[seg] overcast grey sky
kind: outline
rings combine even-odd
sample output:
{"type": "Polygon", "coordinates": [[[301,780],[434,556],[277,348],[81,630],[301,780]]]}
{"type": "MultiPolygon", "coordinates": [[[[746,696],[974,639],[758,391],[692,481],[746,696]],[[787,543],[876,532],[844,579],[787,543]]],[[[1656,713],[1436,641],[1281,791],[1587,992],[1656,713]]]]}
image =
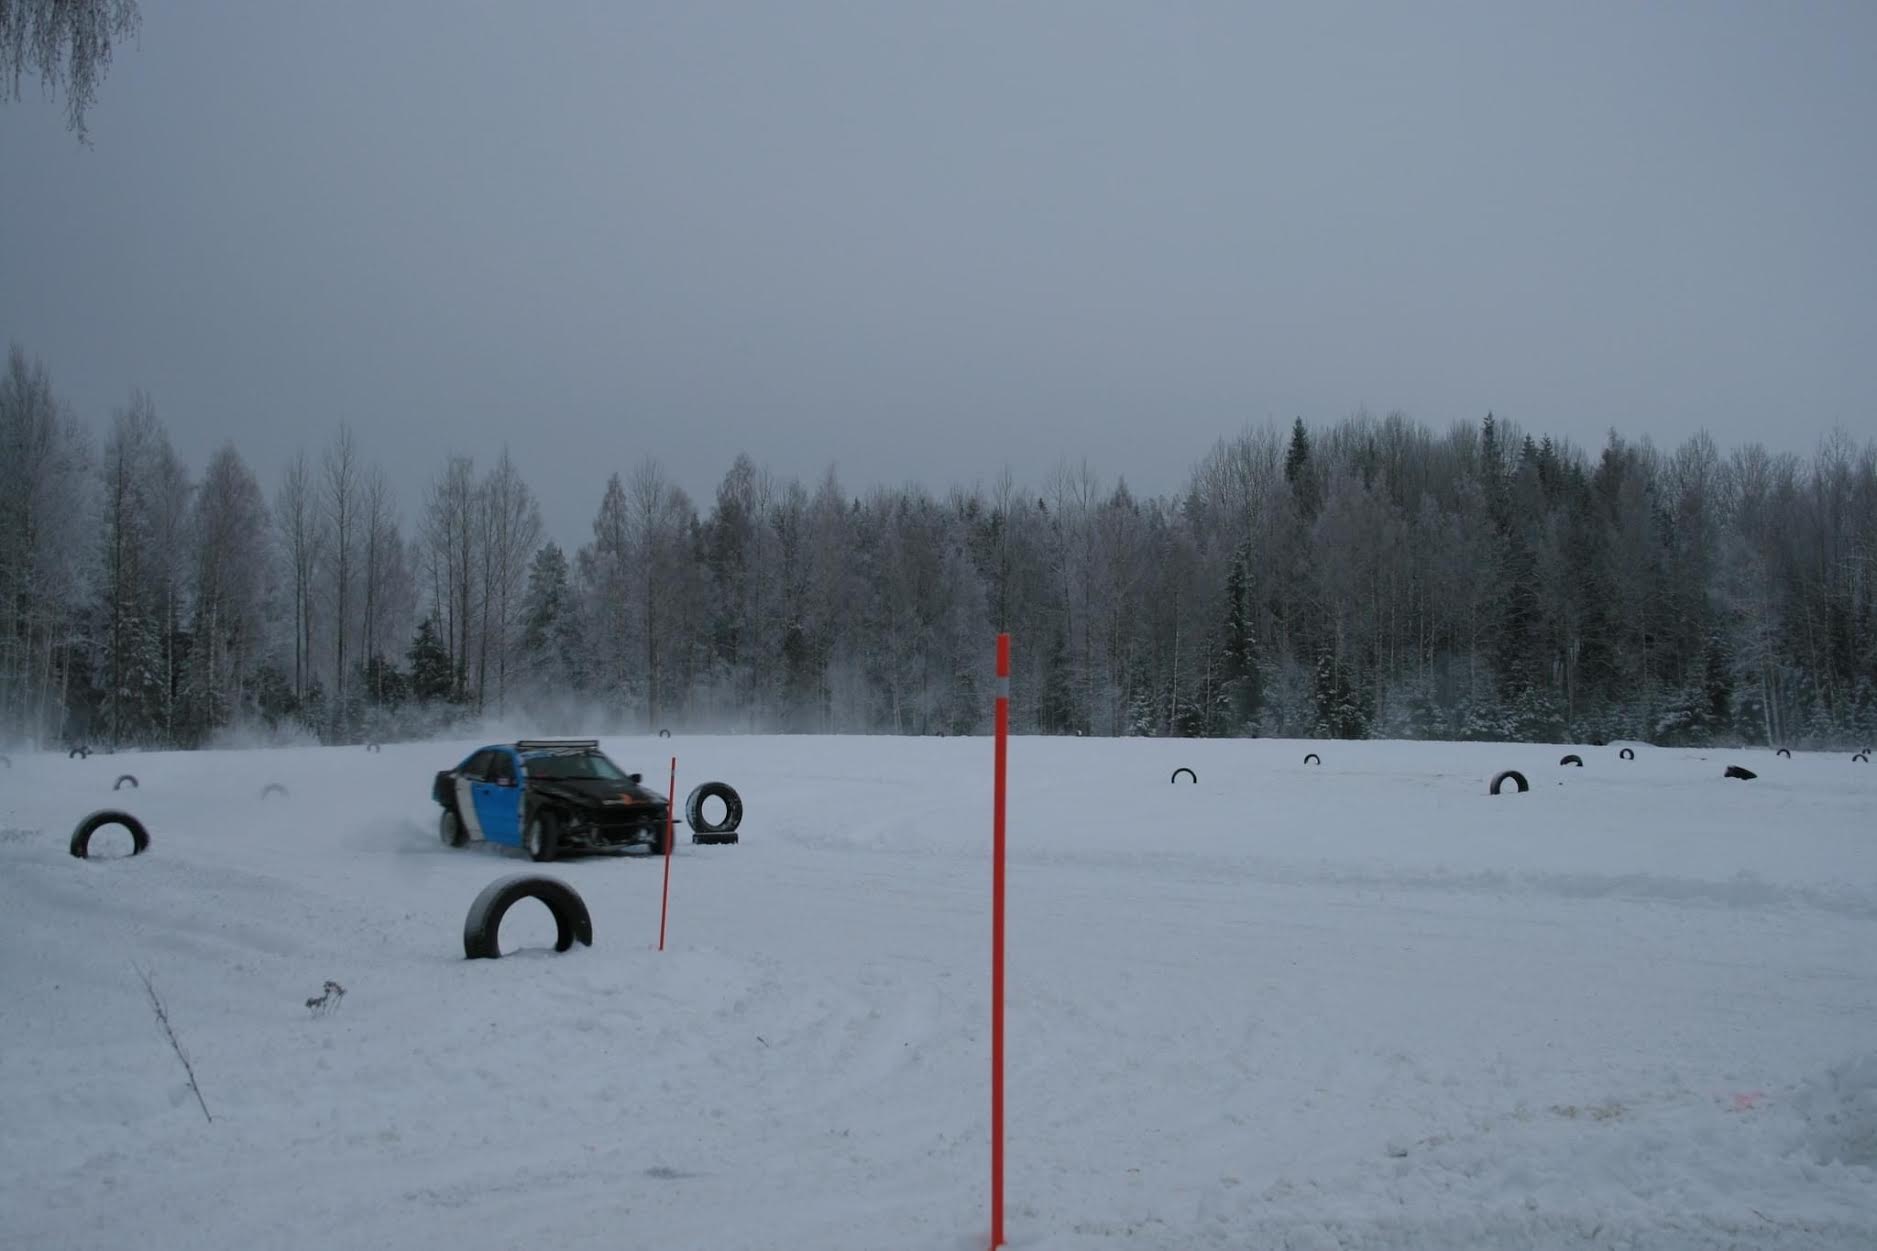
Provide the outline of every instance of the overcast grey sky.
{"type": "Polygon", "coordinates": [[[705,507],[736,450],[807,481],[837,461],[845,484],[990,480],[1004,463],[1034,485],[1058,458],[1081,459],[1149,494],[1174,490],[1213,441],[1250,424],[1399,408],[1438,427],[1487,412],[1595,447],[1611,425],[1671,445],[1695,430],[1806,452],[1828,428],[1877,429],[1877,3],[1299,4],[319,3],[145,0],[141,39],[119,50],[80,148],[36,86],[0,109],[0,335],[45,358],[61,391],[97,426],[141,384],[195,469],[231,434],[271,491],[285,456],[322,447],[341,418],[402,483],[407,517],[448,449],[487,457],[509,442],[560,538],[583,541],[607,473],[653,453],[705,507]]]}

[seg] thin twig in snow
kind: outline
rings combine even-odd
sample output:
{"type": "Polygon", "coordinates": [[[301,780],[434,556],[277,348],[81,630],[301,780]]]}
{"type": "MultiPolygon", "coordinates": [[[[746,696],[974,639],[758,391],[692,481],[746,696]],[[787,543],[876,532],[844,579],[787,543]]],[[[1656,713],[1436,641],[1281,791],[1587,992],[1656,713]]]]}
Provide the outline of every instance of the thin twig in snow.
{"type": "Polygon", "coordinates": [[[212,1124],[212,1119],[189,1060],[183,1051],[167,1016],[166,1009],[159,996],[148,973],[133,962],[133,966],[144,986],[152,1003],[155,1014],[171,1046],[185,1070],[190,1088],[196,1096],[207,1121],[212,1124]]]}

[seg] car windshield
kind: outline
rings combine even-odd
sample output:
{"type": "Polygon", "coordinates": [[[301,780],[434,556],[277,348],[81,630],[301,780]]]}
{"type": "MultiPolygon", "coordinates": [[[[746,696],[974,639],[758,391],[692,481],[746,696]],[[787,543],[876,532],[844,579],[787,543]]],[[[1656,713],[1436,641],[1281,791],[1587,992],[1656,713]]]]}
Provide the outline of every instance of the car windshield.
{"type": "Polygon", "coordinates": [[[626,781],[626,776],[610,759],[597,752],[556,753],[531,756],[524,762],[528,777],[539,779],[591,779],[613,781],[626,781]]]}

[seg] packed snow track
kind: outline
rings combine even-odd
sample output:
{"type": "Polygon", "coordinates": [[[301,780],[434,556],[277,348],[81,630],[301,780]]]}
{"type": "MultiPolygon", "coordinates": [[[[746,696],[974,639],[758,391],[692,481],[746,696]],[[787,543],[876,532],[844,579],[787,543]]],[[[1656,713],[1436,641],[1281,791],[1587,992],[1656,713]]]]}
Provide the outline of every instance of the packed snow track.
{"type": "MultiPolygon", "coordinates": [[[[550,866],[591,908],[594,944],[557,955],[548,910],[524,900],[503,921],[503,960],[463,959],[464,910],[488,883],[530,867],[516,853],[441,845],[428,782],[474,743],[95,757],[18,753],[0,779],[0,1247],[40,1250],[124,1248],[616,1251],[623,1247],[958,1251],[982,1246],[987,1223],[990,744],[984,739],[696,737],[606,739],[612,758],[657,779],[675,751],[680,792],[706,777],[731,780],[747,805],[740,846],[677,845],[667,952],[655,952],[662,872],[649,857],[581,857],[550,866]],[[82,861],[66,845],[78,819],[111,805],[142,818],[152,845],[132,859],[124,830],[100,829],[82,861]],[[194,1071],[202,1105],[156,1018],[145,975],[194,1071]]],[[[1220,1248],[1858,1248],[1877,1246],[1877,772],[1832,754],[1596,748],[1535,745],[1024,739],[1011,747],[1008,1245],[1030,1251],[1220,1248]],[[1488,795],[1489,779],[1514,768],[1532,789],[1488,795]],[[1759,774],[1749,786],[1722,778],[1729,763],[1759,774]]]]}

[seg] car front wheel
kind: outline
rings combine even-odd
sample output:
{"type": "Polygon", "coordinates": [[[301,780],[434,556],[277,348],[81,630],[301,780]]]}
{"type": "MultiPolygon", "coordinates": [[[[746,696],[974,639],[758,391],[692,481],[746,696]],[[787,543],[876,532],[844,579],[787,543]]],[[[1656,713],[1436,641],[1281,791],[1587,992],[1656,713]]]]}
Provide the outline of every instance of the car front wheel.
{"type": "Polygon", "coordinates": [[[554,860],[558,852],[560,831],[558,819],[552,813],[541,813],[530,819],[524,834],[524,847],[531,859],[538,862],[554,860]]]}

